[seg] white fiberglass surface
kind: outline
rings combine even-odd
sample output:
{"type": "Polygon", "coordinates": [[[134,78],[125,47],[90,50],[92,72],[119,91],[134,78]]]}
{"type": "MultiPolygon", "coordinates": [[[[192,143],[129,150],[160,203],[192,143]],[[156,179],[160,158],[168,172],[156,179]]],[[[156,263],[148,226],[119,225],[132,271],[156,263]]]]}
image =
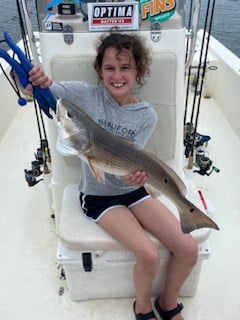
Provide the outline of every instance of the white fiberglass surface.
{"type": "MultiPolygon", "coordinates": [[[[72,302],[69,297],[66,282],[59,279],[60,272],[56,264],[56,239],[55,228],[48,205],[47,198],[43,182],[29,189],[24,178],[24,170],[34,158],[34,152],[39,146],[39,141],[33,109],[30,105],[18,113],[11,126],[0,143],[0,175],[1,179],[0,192],[1,213],[0,218],[1,287],[0,298],[0,319],[36,320],[41,319],[61,320],[90,319],[95,320],[134,319],[132,308],[133,299],[115,299],[72,302]],[[63,294],[59,296],[59,291],[61,287],[65,288],[63,294]]],[[[239,243],[240,173],[240,142],[212,99],[204,99],[200,116],[199,132],[203,134],[209,134],[211,138],[207,150],[215,165],[220,169],[219,173],[214,173],[209,177],[196,174],[186,170],[186,175],[191,177],[214,207],[213,217],[220,227],[220,231],[212,231],[210,238],[211,254],[210,259],[203,262],[200,281],[196,295],[190,298],[178,298],[184,305],[184,319],[204,320],[202,319],[223,320],[227,319],[238,320],[240,312],[240,304],[237,293],[240,283],[239,273],[240,265],[239,243]]]]}

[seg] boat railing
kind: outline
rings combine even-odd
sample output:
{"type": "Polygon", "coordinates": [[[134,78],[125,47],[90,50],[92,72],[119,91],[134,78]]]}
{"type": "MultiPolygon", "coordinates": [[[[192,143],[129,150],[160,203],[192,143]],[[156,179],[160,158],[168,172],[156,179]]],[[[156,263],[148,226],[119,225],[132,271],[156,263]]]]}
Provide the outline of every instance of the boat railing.
{"type": "Polygon", "coordinates": [[[190,47],[186,61],[185,65],[185,69],[188,69],[189,67],[192,63],[194,55],[197,37],[198,26],[200,10],[200,0],[195,0],[194,11],[193,13],[192,24],[191,28],[187,31],[186,36],[188,38],[190,38],[190,47]]]}

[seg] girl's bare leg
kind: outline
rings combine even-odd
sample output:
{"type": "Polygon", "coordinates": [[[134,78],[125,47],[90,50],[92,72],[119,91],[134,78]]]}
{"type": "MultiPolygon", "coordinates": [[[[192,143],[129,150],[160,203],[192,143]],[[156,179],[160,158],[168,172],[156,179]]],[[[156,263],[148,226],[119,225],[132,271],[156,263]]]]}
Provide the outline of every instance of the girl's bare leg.
{"type": "Polygon", "coordinates": [[[136,257],[136,262],[133,273],[133,278],[136,291],[136,304],[135,309],[136,313],[147,313],[152,310],[152,306],[150,298],[151,296],[151,290],[154,278],[159,268],[159,253],[152,241],[149,238],[144,231],[142,227],[129,209],[125,208],[115,208],[108,211],[100,218],[99,223],[103,228],[123,245],[134,253],[136,257]]]}
{"type": "MultiPolygon", "coordinates": [[[[148,198],[130,209],[124,208],[115,208],[108,211],[100,218],[99,223],[102,227],[116,239],[134,253],[136,257],[136,263],[133,276],[136,293],[136,313],[146,313],[152,310],[150,297],[153,281],[159,267],[159,252],[153,243],[146,234],[142,228],[146,229],[162,242],[172,253],[168,263],[166,279],[163,293],[159,302],[162,309],[166,310],[170,310],[176,307],[179,290],[190,273],[197,260],[197,246],[196,242],[191,235],[182,233],[179,222],[165,206],[157,200],[152,198],[148,198]]],[[[182,320],[181,314],[175,316],[172,320],[182,320]]]]}
{"type": "MultiPolygon", "coordinates": [[[[168,264],[165,284],[162,296],[159,302],[162,309],[167,310],[174,309],[177,305],[177,299],[181,287],[192,270],[197,261],[198,251],[197,244],[194,238],[189,234],[183,234],[179,222],[172,214],[162,203],[155,199],[150,198],[131,208],[131,209],[142,226],[146,229],[162,242],[172,253],[168,264]]],[[[172,318],[172,320],[182,320],[182,316],[179,314],[172,318]]]]}

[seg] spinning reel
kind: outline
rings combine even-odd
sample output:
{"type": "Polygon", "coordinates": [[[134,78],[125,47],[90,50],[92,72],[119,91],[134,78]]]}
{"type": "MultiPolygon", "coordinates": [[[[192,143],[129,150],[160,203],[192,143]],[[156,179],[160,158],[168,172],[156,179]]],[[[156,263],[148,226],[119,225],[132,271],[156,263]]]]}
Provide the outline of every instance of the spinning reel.
{"type": "Polygon", "coordinates": [[[50,172],[46,162],[50,162],[50,155],[47,140],[41,140],[41,144],[40,148],[38,148],[35,154],[35,160],[31,162],[31,169],[24,169],[25,177],[26,182],[27,182],[29,187],[35,186],[38,183],[44,179],[36,179],[44,173],[47,174],[50,172]]]}
{"type": "Polygon", "coordinates": [[[196,156],[196,164],[199,168],[199,170],[194,170],[193,172],[201,175],[205,175],[210,176],[212,173],[214,171],[218,173],[220,172],[220,169],[216,168],[218,167],[212,166],[213,162],[209,157],[205,155],[204,151],[200,149],[200,150],[197,151],[196,156]]]}

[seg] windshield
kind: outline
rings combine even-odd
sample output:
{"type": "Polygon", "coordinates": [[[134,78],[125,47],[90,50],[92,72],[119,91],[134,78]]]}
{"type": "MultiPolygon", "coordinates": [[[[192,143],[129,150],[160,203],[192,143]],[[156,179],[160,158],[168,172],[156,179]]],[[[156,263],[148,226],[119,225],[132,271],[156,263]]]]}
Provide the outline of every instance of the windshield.
{"type": "Polygon", "coordinates": [[[68,1],[54,0],[38,0],[36,3],[39,28],[40,32],[58,32],[62,31],[65,24],[70,24],[75,32],[103,31],[113,28],[118,28],[122,30],[147,30],[152,28],[152,24],[157,22],[161,26],[161,30],[170,29],[183,28],[185,24],[185,0],[160,0],[118,1],[113,1],[81,0],[72,0],[68,1]]]}

